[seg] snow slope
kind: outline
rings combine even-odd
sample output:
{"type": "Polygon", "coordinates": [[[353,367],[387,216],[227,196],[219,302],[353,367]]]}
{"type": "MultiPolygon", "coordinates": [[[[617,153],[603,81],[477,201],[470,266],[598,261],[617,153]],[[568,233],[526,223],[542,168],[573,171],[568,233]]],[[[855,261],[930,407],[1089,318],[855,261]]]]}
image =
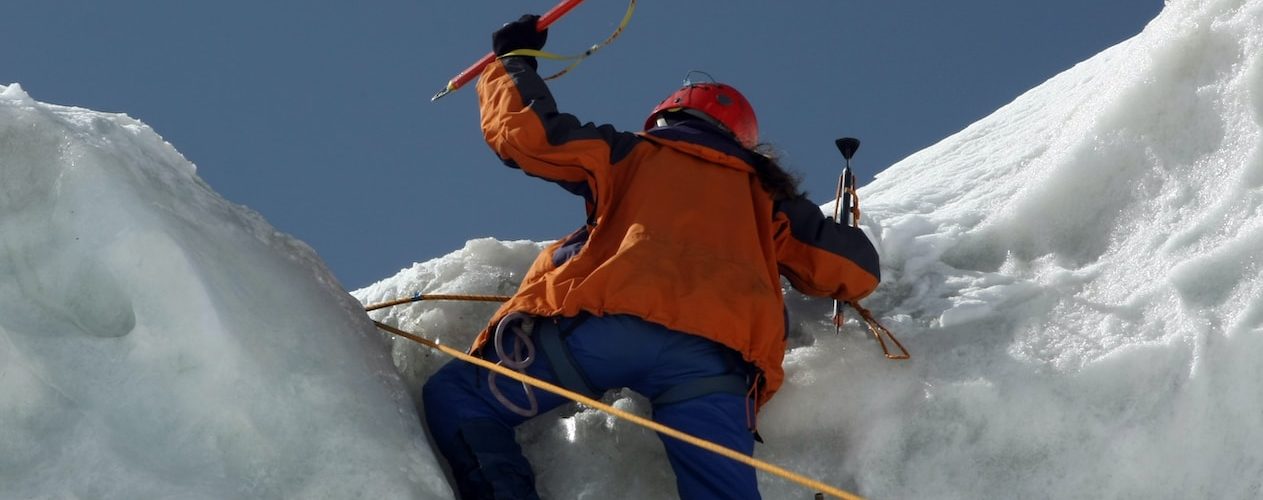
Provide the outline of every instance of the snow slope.
{"type": "MultiPolygon", "coordinates": [[[[1142,33],[1049,80],[969,128],[891,167],[861,191],[866,228],[881,248],[885,281],[867,302],[915,353],[910,363],[884,361],[872,339],[853,320],[838,337],[826,319],[831,303],[792,296],[795,346],[787,356],[788,383],[762,414],[760,458],[876,498],[1257,498],[1263,495],[1263,339],[1263,152],[1263,0],[1174,0],[1142,33]]],[[[668,498],[674,495],[668,466],[653,435],[593,412],[569,408],[528,425],[520,436],[551,498],[668,498]]],[[[415,266],[354,294],[369,303],[416,292],[507,293],[538,249],[537,244],[480,240],[453,254],[415,266]]],[[[455,345],[466,346],[494,305],[422,303],[382,313],[380,317],[455,345]]],[[[400,340],[394,355],[413,389],[445,360],[400,340]]],[[[805,498],[810,494],[770,475],[760,478],[766,498],[805,498]]],[[[645,400],[618,394],[615,404],[648,414],[645,400]]]]}
{"type": "Polygon", "coordinates": [[[1141,34],[1050,80],[984,120],[885,171],[865,192],[886,259],[886,289],[869,303],[889,314],[916,318],[908,328],[924,356],[901,391],[904,399],[854,451],[871,490],[902,497],[938,496],[944,490],[961,497],[1256,498],[1263,494],[1263,373],[1256,361],[1263,352],[1263,288],[1259,260],[1263,251],[1263,1],[1173,1],[1141,34]]]}
{"type": "Polygon", "coordinates": [[[108,499],[409,498],[450,496],[383,343],[354,300],[341,289],[309,247],[274,230],[254,212],[224,201],[195,176],[195,167],[147,127],[129,117],[37,103],[16,84],[0,88],[0,498],[108,499]]]}
{"type": "MultiPolygon", "coordinates": [[[[882,250],[884,285],[866,302],[914,353],[911,362],[887,362],[856,321],[837,336],[827,318],[832,303],[789,294],[793,319],[786,385],[761,415],[757,457],[873,498],[1257,498],[1263,495],[1263,355],[1263,152],[1263,0],[1173,0],[1141,34],[1049,80],[971,127],[891,167],[861,191],[866,229],[882,250]]],[[[448,358],[402,340],[379,336],[308,247],[274,230],[250,210],[224,201],[197,178],[194,167],[147,127],[125,116],[42,104],[13,84],[0,89],[0,498],[452,498],[407,395],[448,358]]],[[[653,434],[589,410],[569,406],[525,426],[520,435],[547,498],[672,498],[675,488],[660,445],[653,434]]],[[[352,294],[365,303],[422,293],[510,293],[543,243],[481,239],[352,294]]],[[[476,303],[426,302],[375,312],[375,317],[452,345],[465,346],[496,306],[476,303]]],[[[766,474],[760,482],[765,498],[810,498],[810,492],[766,474]]],[[[647,415],[648,403],[631,393],[608,397],[618,407],[647,415]]]]}

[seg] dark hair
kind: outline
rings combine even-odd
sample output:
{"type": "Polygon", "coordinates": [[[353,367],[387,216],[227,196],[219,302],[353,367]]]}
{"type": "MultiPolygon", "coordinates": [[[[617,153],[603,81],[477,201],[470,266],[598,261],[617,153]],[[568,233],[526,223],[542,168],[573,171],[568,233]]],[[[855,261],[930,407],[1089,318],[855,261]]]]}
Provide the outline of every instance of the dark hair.
{"type": "Polygon", "coordinates": [[[772,196],[773,200],[780,200],[804,196],[799,187],[800,180],[797,175],[784,169],[779,165],[777,153],[771,145],[764,143],[755,147],[752,151],[753,165],[764,189],[772,196]]]}

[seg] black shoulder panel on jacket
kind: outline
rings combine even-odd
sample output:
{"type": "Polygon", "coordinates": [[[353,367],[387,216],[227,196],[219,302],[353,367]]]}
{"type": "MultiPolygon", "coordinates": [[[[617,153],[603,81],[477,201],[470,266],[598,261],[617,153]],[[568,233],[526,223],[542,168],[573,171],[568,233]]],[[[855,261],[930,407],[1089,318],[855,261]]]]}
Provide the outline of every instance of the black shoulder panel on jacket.
{"type": "Polygon", "coordinates": [[[574,115],[559,112],[555,101],[544,81],[526,61],[524,57],[509,57],[503,59],[504,65],[523,99],[524,104],[532,109],[538,116],[545,130],[548,141],[553,145],[561,145],[571,141],[597,139],[606,142],[610,149],[610,165],[617,164],[626,157],[641,140],[635,133],[621,132],[611,125],[582,124],[574,115]]]}
{"type": "Polygon", "coordinates": [[[848,259],[880,280],[880,268],[879,257],[872,243],[860,228],[835,223],[832,219],[825,217],[818,206],[804,197],[799,197],[776,202],[775,210],[786,214],[790,222],[790,229],[793,237],[803,243],[821,249],[848,259]]]}

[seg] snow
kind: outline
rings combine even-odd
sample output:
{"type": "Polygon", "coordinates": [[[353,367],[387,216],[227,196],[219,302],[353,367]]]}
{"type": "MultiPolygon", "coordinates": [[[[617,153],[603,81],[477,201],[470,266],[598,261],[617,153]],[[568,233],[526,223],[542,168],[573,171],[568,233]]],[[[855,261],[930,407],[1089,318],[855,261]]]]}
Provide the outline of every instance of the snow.
{"type": "MultiPolygon", "coordinates": [[[[865,302],[914,354],[910,362],[887,361],[853,315],[838,336],[828,318],[832,302],[788,294],[792,316],[786,385],[761,413],[759,458],[856,493],[881,498],[1259,498],[1263,490],[1263,306],[1263,0],[1174,0],[1142,33],[1058,75],[968,128],[892,166],[860,190],[865,228],[882,251],[884,284],[865,302]]],[[[16,84],[0,88],[0,392],[0,498],[452,498],[411,403],[425,378],[449,359],[410,342],[376,334],[356,303],[374,303],[421,293],[510,294],[544,242],[480,240],[347,295],[306,245],[276,231],[250,210],[224,201],[196,177],[196,169],[149,128],[125,116],[40,104],[16,84]]],[[[520,436],[545,498],[673,498],[675,486],[660,444],[652,433],[589,409],[567,406],[523,426],[520,436]]],[[[484,324],[495,304],[435,301],[378,310],[372,317],[462,349],[484,324]]],[[[812,493],[772,475],[759,475],[764,498],[808,498],[812,493]]],[[[605,398],[622,409],[646,416],[649,404],[632,393],[605,398]]]]}
{"type": "Polygon", "coordinates": [[[16,84],[0,88],[0,396],[0,498],[114,499],[149,498],[371,498],[442,497],[450,494],[381,337],[308,246],[277,232],[252,211],[224,201],[195,176],[195,167],[148,127],[128,117],[37,103],[16,84]]]}

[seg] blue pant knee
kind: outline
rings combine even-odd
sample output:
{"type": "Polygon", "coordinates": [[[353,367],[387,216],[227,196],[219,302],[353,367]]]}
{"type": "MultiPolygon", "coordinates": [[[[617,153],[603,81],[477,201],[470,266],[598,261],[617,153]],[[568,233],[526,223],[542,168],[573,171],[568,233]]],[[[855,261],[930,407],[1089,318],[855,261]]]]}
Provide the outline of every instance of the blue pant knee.
{"type": "Polygon", "coordinates": [[[478,377],[483,374],[473,366],[457,361],[448,363],[425,383],[422,394],[425,410],[425,418],[435,445],[447,461],[462,500],[497,500],[508,499],[539,500],[535,488],[533,471],[516,441],[514,428],[500,418],[504,409],[493,406],[480,392],[486,392],[486,380],[479,382],[478,377]]]}

